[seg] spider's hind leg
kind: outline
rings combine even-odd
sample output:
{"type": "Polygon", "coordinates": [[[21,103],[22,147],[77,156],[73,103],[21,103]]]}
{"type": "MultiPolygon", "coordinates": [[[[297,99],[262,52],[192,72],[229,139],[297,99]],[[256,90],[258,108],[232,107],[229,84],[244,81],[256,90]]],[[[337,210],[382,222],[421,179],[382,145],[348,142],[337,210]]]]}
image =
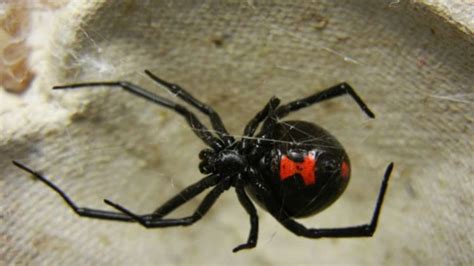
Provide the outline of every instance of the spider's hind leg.
{"type": "Polygon", "coordinates": [[[251,146],[251,142],[253,139],[254,134],[261,122],[268,118],[269,114],[272,114],[273,112],[278,106],[281,100],[275,97],[272,97],[269,101],[260,112],[259,112],[249,121],[245,127],[243,141],[242,139],[241,145],[241,149],[244,150],[251,146]]]}
{"type": "Polygon", "coordinates": [[[346,94],[350,95],[353,99],[359,106],[365,114],[371,118],[376,117],[373,113],[359,96],[350,85],[344,82],[319,92],[307,97],[293,101],[287,104],[283,105],[278,108],[276,112],[276,116],[281,119],[290,113],[301,109],[317,103],[341,96],[346,95],[346,94]]]}
{"type": "Polygon", "coordinates": [[[321,229],[311,228],[307,228],[303,225],[297,222],[287,215],[275,212],[272,212],[272,215],[286,228],[297,235],[309,238],[314,238],[329,237],[333,238],[346,237],[369,237],[373,235],[377,227],[378,219],[387,187],[390,175],[393,169],[393,163],[390,163],[387,168],[380,188],[378,197],[371,221],[370,223],[361,225],[337,228],[325,228],[321,229]]]}

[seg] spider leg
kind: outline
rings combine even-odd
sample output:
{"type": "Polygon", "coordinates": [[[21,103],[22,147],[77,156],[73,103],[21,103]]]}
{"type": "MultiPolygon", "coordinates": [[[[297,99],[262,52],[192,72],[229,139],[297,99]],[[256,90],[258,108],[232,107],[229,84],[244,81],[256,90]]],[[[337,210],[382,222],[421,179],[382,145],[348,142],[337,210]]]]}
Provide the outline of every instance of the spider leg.
{"type": "Polygon", "coordinates": [[[207,115],[211,121],[213,129],[215,130],[218,135],[227,145],[231,145],[235,140],[232,136],[230,136],[221,119],[218,113],[211,107],[203,103],[194,97],[184,89],[180,86],[176,84],[170,83],[160,78],[152,73],[148,70],[145,70],[145,73],[152,79],[159,84],[163,86],[170,91],[189,104],[193,106],[203,113],[207,115]]]}
{"type": "Polygon", "coordinates": [[[375,116],[371,110],[367,106],[363,101],[357,94],[349,84],[345,83],[341,83],[322,91],[316,93],[308,97],[296,100],[287,104],[281,106],[276,110],[276,114],[277,118],[282,118],[290,113],[320,102],[334,98],[342,95],[349,94],[359,106],[366,115],[373,119],[375,116]]]}
{"type": "Polygon", "coordinates": [[[198,195],[206,189],[217,184],[221,180],[219,175],[214,174],[206,177],[184,189],[177,195],[167,201],[161,206],[154,211],[152,215],[153,219],[157,219],[161,218],[165,216],[193,198],[198,195]]]}
{"type": "MultiPolygon", "coordinates": [[[[52,182],[41,174],[31,169],[27,166],[20,162],[13,160],[13,164],[23,170],[31,174],[44,183],[53,190],[58,193],[74,212],[80,216],[84,217],[95,218],[99,219],[121,221],[130,222],[134,222],[134,219],[127,215],[119,212],[114,212],[102,210],[88,208],[78,207],[76,203],[62,190],[52,182]]],[[[147,221],[151,216],[140,216],[147,221]]]]}
{"type": "Polygon", "coordinates": [[[290,231],[297,235],[310,238],[333,237],[369,237],[373,235],[376,229],[379,216],[388,183],[389,178],[393,168],[393,163],[390,163],[387,168],[380,188],[378,197],[371,221],[370,223],[361,225],[347,227],[335,228],[322,228],[324,229],[307,228],[289,217],[281,214],[277,216],[277,220],[290,231]]]}
{"type": "Polygon", "coordinates": [[[265,201],[265,205],[270,213],[286,228],[297,235],[309,238],[334,237],[368,237],[373,235],[376,229],[378,220],[388,183],[390,175],[393,169],[393,163],[390,163],[387,168],[380,188],[378,197],[371,221],[370,223],[361,225],[337,228],[322,228],[324,229],[307,228],[303,225],[297,222],[287,215],[273,198],[269,189],[265,187],[265,184],[257,181],[253,186],[257,188],[260,194],[265,201]]]}
{"type": "Polygon", "coordinates": [[[268,114],[275,109],[279,105],[280,101],[280,99],[276,97],[272,97],[269,101],[260,112],[257,113],[248,123],[245,128],[244,132],[244,136],[253,136],[258,126],[263,120],[267,118],[268,114]]]}
{"type": "Polygon", "coordinates": [[[238,246],[233,249],[233,252],[237,252],[243,249],[250,249],[255,247],[257,243],[258,235],[258,217],[256,209],[250,199],[245,192],[243,185],[236,185],[236,191],[239,201],[249,215],[250,217],[250,224],[251,226],[247,242],[238,246]]]}
{"type": "Polygon", "coordinates": [[[223,143],[218,138],[214,137],[195,115],[183,106],[175,103],[157,95],[129,82],[121,81],[116,82],[94,82],[74,84],[58,86],[53,87],[54,90],[63,89],[72,89],[88,87],[118,87],[123,89],[130,93],[145,99],[156,104],[172,110],[184,117],[191,128],[198,137],[215,150],[219,150],[223,148],[223,143]]]}
{"type": "Polygon", "coordinates": [[[254,134],[257,128],[262,121],[266,119],[268,115],[276,109],[280,102],[279,98],[274,97],[273,96],[260,112],[257,113],[248,123],[245,128],[244,133],[244,137],[241,143],[241,149],[245,150],[250,144],[251,139],[250,139],[254,134]]]}
{"type": "MultiPolygon", "coordinates": [[[[225,180],[221,180],[205,197],[201,203],[192,215],[183,218],[171,219],[164,219],[160,218],[156,219],[152,217],[152,219],[144,219],[143,216],[140,216],[134,213],[120,205],[105,199],[104,202],[109,205],[122,212],[135,220],[145,227],[148,228],[156,228],[178,226],[188,226],[194,223],[202,218],[210,209],[221,194],[230,187],[230,179],[228,176],[225,180]]],[[[151,215],[147,215],[147,217],[151,215]]]]}

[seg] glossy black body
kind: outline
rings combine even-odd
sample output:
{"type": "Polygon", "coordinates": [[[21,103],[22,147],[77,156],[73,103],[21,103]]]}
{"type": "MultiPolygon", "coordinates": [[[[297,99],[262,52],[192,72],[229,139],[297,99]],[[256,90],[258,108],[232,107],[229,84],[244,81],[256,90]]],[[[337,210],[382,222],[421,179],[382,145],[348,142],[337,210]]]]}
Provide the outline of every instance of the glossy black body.
{"type": "MultiPolygon", "coordinates": [[[[349,182],[349,176],[343,177],[340,170],[341,166],[344,161],[350,165],[348,156],[340,143],[327,131],[315,124],[303,121],[285,121],[276,124],[274,129],[270,138],[276,140],[260,160],[257,167],[260,174],[257,178],[261,178],[264,183],[268,184],[276,200],[280,202],[282,209],[286,211],[289,216],[298,218],[312,215],[323,210],[332,204],[343,193],[349,182]],[[316,166],[314,170],[316,178],[316,183],[312,185],[306,185],[298,174],[291,178],[286,179],[282,181],[280,177],[280,163],[282,155],[293,157],[295,161],[300,157],[304,157],[310,151],[314,151],[316,155],[316,166]]],[[[248,187],[249,194],[263,207],[266,208],[264,202],[260,201],[252,187],[248,187]]]]}
{"type": "Polygon", "coordinates": [[[78,216],[107,220],[130,222],[137,222],[147,228],[155,228],[190,225],[200,220],[211,208],[223,192],[233,188],[239,201],[249,216],[250,228],[247,241],[233,249],[234,252],[255,247],[257,243],[259,226],[257,211],[248,193],[261,205],[281,224],[296,235],[310,238],[333,237],[370,237],[375,231],[391,171],[394,167],[392,162],[386,169],[371,221],[367,224],[338,228],[308,228],[292,219],[314,214],[326,208],[339,197],[347,185],[350,174],[350,166],[348,157],[340,144],[331,134],[313,123],[301,121],[280,121],[288,114],[321,102],[345,95],[350,95],[367,116],[374,119],[374,115],[362,100],[347,83],[342,83],[300,99],[281,105],[278,98],[274,97],[246,124],[242,137],[238,139],[228,133],[218,113],[211,107],[198,100],[177,84],[169,83],[148,71],[144,71],[149,77],[210,119],[212,127],[211,131],[187,107],[164,98],[126,81],[98,82],[82,83],[52,87],[56,90],[97,87],[120,88],[159,106],[169,109],[183,118],[195,134],[207,147],[199,153],[200,160],[199,171],[207,176],[192,184],[148,214],[139,215],[118,204],[108,200],[103,200],[118,211],[113,211],[80,207],[61,189],[39,172],[18,161],[13,161],[14,165],[34,176],[56,192],[78,216]],[[301,168],[308,170],[302,174],[311,185],[303,185],[299,172],[294,176],[287,176],[283,181],[277,171],[284,155],[290,157],[289,163],[302,161],[309,152],[317,162],[314,166],[301,168]],[[188,216],[180,218],[166,218],[166,216],[208,189],[210,189],[194,212],[188,216]]]}

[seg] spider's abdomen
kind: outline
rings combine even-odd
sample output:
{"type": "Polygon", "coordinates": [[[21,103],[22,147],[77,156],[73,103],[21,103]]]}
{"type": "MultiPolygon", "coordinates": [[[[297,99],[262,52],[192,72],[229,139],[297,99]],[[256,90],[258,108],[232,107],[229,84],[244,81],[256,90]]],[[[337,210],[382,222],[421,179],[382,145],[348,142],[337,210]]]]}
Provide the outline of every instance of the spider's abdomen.
{"type": "Polygon", "coordinates": [[[302,152],[298,152],[291,154],[286,155],[284,154],[280,156],[279,161],[279,173],[280,181],[285,181],[286,179],[294,177],[295,175],[299,175],[302,179],[305,186],[315,185],[316,181],[316,177],[315,172],[317,160],[316,159],[316,151],[313,150],[306,153],[302,152]],[[297,158],[294,158],[296,154],[297,158]]]}
{"type": "Polygon", "coordinates": [[[349,181],[350,175],[350,163],[345,151],[339,142],[325,130],[314,124],[302,121],[286,121],[276,125],[274,132],[271,138],[276,140],[267,154],[260,160],[259,169],[265,183],[269,185],[275,198],[280,202],[286,212],[293,217],[302,217],[314,214],[324,209],[333,203],[344,191],[349,181]]]}

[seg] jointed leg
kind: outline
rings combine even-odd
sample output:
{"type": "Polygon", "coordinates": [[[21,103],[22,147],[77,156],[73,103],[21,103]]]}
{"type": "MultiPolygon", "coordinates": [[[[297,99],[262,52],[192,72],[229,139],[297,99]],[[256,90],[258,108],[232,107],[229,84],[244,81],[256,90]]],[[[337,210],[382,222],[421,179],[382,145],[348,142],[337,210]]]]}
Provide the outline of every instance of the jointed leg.
{"type": "Polygon", "coordinates": [[[179,194],[170,199],[161,206],[155,210],[151,216],[155,219],[161,218],[165,216],[193,198],[201,193],[206,189],[210,187],[214,186],[221,180],[220,176],[216,175],[211,175],[206,177],[195,183],[182,190],[179,194]]]}
{"type": "Polygon", "coordinates": [[[217,112],[211,107],[203,103],[195,98],[184,89],[176,84],[170,83],[158,77],[152,73],[148,70],[145,70],[145,73],[152,79],[159,84],[163,86],[170,91],[186,102],[190,104],[196,108],[200,111],[208,116],[211,121],[213,128],[219,136],[227,145],[231,145],[235,141],[233,137],[230,136],[217,112]]]}
{"type": "Polygon", "coordinates": [[[282,118],[290,113],[309,106],[313,104],[327,100],[343,95],[348,94],[353,98],[362,110],[368,117],[372,118],[376,117],[363,101],[356,93],[350,85],[346,83],[341,83],[325,90],[316,93],[308,97],[297,100],[281,106],[277,109],[276,114],[278,118],[282,118]]]}
{"type": "Polygon", "coordinates": [[[245,128],[244,133],[244,138],[241,143],[241,147],[244,151],[249,145],[250,139],[254,134],[257,128],[261,122],[267,118],[269,113],[273,112],[277,107],[281,101],[277,98],[273,96],[260,112],[257,113],[248,123],[245,128]]]}
{"type": "MultiPolygon", "coordinates": [[[[118,204],[112,202],[106,199],[104,202],[109,205],[122,212],[135,220],[147,228],[169,227],[174,226],[188,226],[201,219],[213,205],[217,199],[224,191],[230,187],[230,178],[228,177],[223,180],[215,187],[209,192],[193,214],[193,215],[187,217],[175,219],[164,219],[160,218],[156,219],[143,219],[143,217],[133,213],[127,209],[118,204]]],[[[149,216],[153,214],[147,215],[149,216]]]]}
{"type": "Polygon", "coordinates": [[[371,222],[367,224],[349,227],[337,228],[316,229],[312,228],[309,229],[282,213],[272,213],[282,225],[297,235],[310,238],[333,237],[368,237],[373,235],[376,229],[379,216],[391,172],[393,168],[393,162],[387,168],[381,186],[371,222]]]}
{"type": "Polygon", "coordinates": [[[251,201],[245,192],[243,186],[239,185],[236,187],[236,191],[239,201],[248,213],[250,217],[250,227],[251,225],[250,231],[247,242],[238,246],[233,249],[233,252],[237,252],[243,249],[248,249],[256,247],[258,236],[258,217],[256,209],[251,201]]]}
{"type": "MultiPolygon", "coordinates": [[[[87,208],[78,207],[74,201],[63,191],[53,183],[45,177],[39,173],[31,169],[25,165],[17,161],[13,161],[13,164],[23,170],[33,175],[52,189],[62,197],[64,201],[68,204],[73,211],[80,216],[100,219],[120,221],[134,222],[134,220],[129,216],[123,213],[107,211],[87,208]]],[[[149,219],[149,216],[140,216],[144,219],[149,219]]]]}
{"type": "MultiPolygon", "coordinates": [[[[78,207],[74,201],[63,191],[53,183],[45,177],[21,163],[17,161],[13,161],[13,164],[33,175],[61,196],[65,202],[69,205],[74,212],[81,216],[86,217],[101,219],[132,222],[136,220],[122,212],[114,212],[94,209],[78,207]]],[[[159,218],[169,213],[199,194],[206,189],[216,184],[221,179],[216,175],[211,175],[204,178],[183,190],[176,196],[165,203],[152,214],[139,216],[145,220],[149,220],[159,218]]]]}
{"type": "Polygon", "coordinates": [[[54,90],[63,89],[72,89],[88,87],[116,87],[121,88],[133,94],[143,98],[156,104],[172,110],[183,116],[196,135],[208,145],[215,149],[221,149],[223,146],[222,142],[211,134],[208,129],[204,126],[194,114],[181,105],[175,103],[166,99],[141,88],[138,86],[128,82],[118,81],[120,82],[92,82],[58,86],[53,87],[54,90]]]}

